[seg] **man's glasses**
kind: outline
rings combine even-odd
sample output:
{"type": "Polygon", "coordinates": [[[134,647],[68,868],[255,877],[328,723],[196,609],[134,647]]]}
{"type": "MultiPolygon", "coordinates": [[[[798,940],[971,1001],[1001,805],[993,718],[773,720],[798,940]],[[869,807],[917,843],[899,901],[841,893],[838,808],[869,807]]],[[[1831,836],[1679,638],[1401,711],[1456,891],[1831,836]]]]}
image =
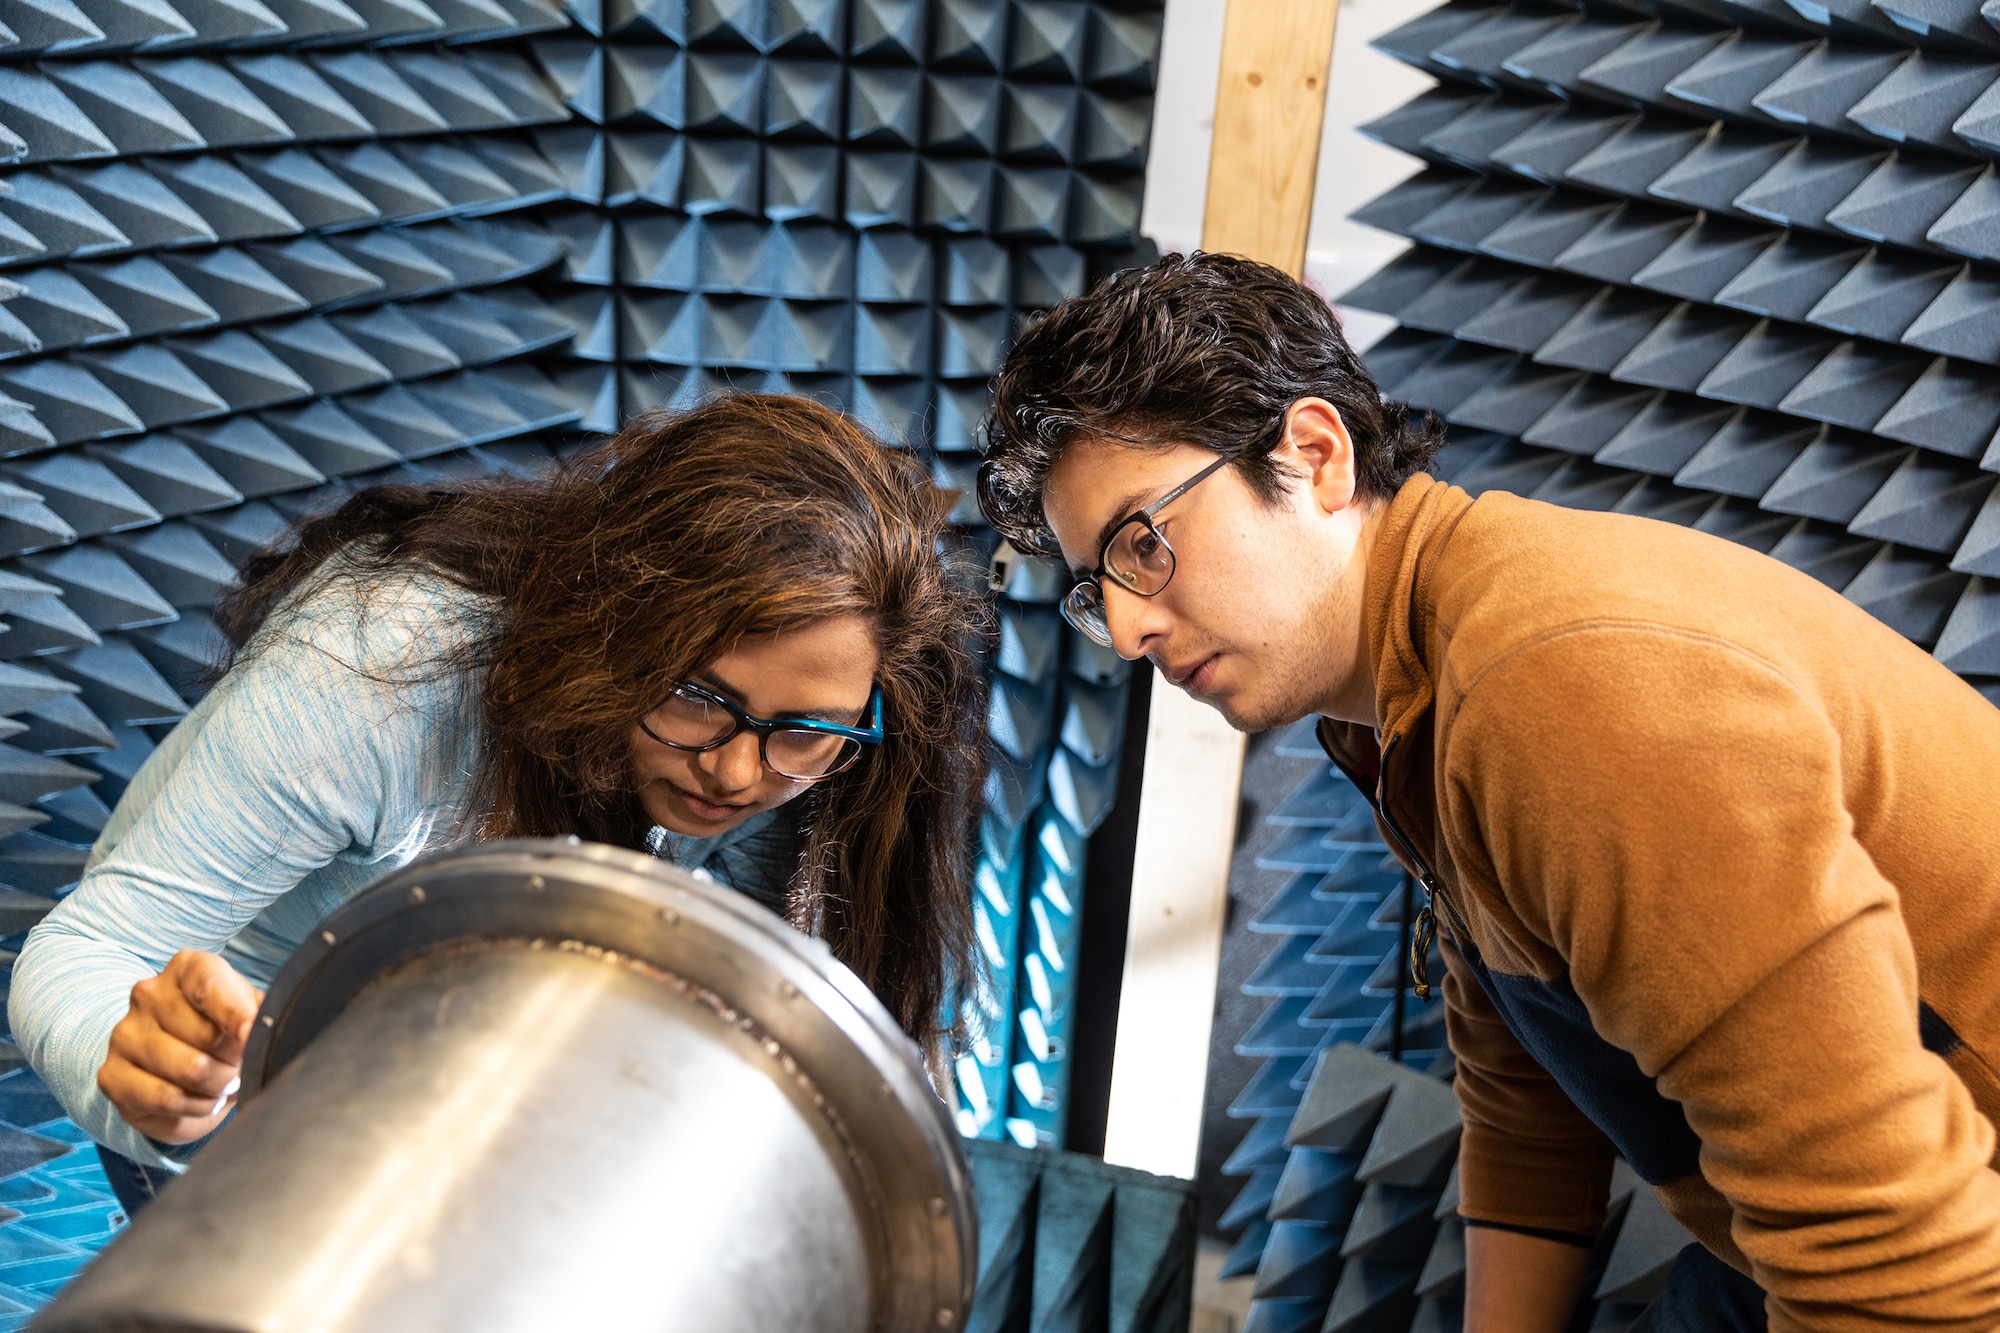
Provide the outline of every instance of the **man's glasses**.
{"type": "Polygon", "coordinates": [[[1060,605],[1061,614],[1069,624],[1101,646],[1113,647],[1104,602],[1102,580],[1107,577],[1123,588],[1145,598],[1155,596],[1167,587],[1177,567],[1175,554],[1153,520],[1166,507],[1232,460],[1219,458],[1150,505],[1121,519],[1102,549],[1097,569],[1075,583],[1060,605]]]}
{"type": "Polygon", "coordinates": [[[745,729],[758,735],[762,763],[780,775],[797,782],[813,782],[829,778],[849,768],[860,756],[863,746],[879,745],[883,738],[882,698],[879,684],[870,694],[868,726],[850,726],[810,719],[766,719],[755,717],[718,692],[691,681],[678,687],[669,698],[640,721],[640,727],[653,739],[675,749],[698,752],[720,748],[745,729]]]}

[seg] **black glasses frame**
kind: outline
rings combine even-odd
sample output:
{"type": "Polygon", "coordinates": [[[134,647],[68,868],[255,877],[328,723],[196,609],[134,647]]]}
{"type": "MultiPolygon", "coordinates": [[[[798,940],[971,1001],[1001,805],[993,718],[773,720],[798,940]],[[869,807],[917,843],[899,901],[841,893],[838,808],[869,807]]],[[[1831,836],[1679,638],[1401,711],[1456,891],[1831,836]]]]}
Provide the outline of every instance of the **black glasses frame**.
{"type": "Polygon", "coordinates": [[[747,729],[758,737],[760,763],[791,781],[805,783],[821,781],[847,771],[861,756],[859,748],[846,761],[824,773],[812,776],[788,774],[771,763],[768,754],[768,738],[774,731],[798,731],[833,736],[867,746],[881,745],[884,737],[882,695],[879,684],[872,689],[869,703],[870,723],[863,728],[805,718],[765,719],[751,714],[723,694],[694,682],[685,682],[674,693],[722,708],[736,724],[719,738],[697,746],[667,740],[652,729],[643,716],[638,725],[651,739],[676,750],[699,753],[722,748],[747,729]]]}
{"type": "Polygon", "coordinates": [[[1177,571],[1177,555],[1153,520],[1166,507],[1233,460],[1228,456],[1220,457],[1152,503],[1122,518],[1115,524],[1100,547],[1097,565],[1090,573],[1077,580],[1058,606],[1066,622],[1102,646],[1111,646],[1108,626],[1104,621],[1103,581],[1108,573],[1114,583],[1137,596],[1152,597],[1164,591],[1177,571]],[[1143,524],[1166,553],[1168,569],[1159,586],[1149,591],[1142,590],[1106,567],[1106,555],[1125,529],[1136,523],[1143,524]]]}

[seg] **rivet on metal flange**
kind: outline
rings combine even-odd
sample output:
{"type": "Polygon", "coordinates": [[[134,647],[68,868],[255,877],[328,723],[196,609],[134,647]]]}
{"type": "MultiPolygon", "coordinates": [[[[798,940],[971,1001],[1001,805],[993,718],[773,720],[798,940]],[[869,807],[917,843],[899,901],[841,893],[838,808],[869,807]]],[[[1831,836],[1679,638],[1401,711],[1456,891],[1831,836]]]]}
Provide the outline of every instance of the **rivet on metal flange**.
{"type": "Polygon", "coordinates": [[[790,980],[781,980],[778,988],[781,996],[788,1000],[798,998],[800,991],[790,980]]]}
{"type": "Polygon", "coordinates": [[[934,1217],[945,1217],[947,1210],[947,1204],[945,1199],[941,1197],[934,1197],[929,1200],[929,1210],[934,1217]]]}
{"type": "Polygon", "coordinates": [[[269,1014],[261,1016],[260,1022],[267,1028],[274,1027],[274,1017],[269,1014]]]}
{"type": "Polygon", "coordinates": [[[528,877],[525,887],[530,892],[543,892],[546,887],[546,881],[543,876],[536,874],[528,877]]]}
{"type": "Polygon", "coordinates": [[[660,907],[657,913],[659,920],[668,925],[676,925],[679,920],[679,915],[674,909],[666,907],[660,907]]]}
{"type": "Polygon", "coordinates": [[[325,944],[330,946],[336,943],[336,937],[331,931],[321,931],[321,938],[325,944]]]}
{"type": "Polygon", "coordinates": [[[955,1311],[949,1307],[941,1307],[937,1312],[936,1321],[939,1328],[947,1328],[951,1326],[955,1317],[955,1311]]]}
{"type": "Polygon", "coordinates": [[[414,886],[409,890],[408,899],[412,904],[421,904],[425,902],[427,896],[424,889],[420,886],[414,886]]]}

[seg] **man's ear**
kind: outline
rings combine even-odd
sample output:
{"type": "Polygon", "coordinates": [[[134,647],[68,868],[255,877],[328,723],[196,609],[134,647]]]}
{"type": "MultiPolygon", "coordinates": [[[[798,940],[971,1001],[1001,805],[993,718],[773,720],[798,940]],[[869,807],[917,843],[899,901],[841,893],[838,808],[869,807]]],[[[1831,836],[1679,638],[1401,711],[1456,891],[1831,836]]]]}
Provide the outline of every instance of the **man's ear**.
{"type": "Polygon", "coordinates": [[[1323,513],[1339,512],[1353,505],[1358,492],[1353,442],[1340,412],[1330,403],[1316,396],[1297,400],[1287,411],[1284,435],[1278,454],[1303,481],[1305,490],[1323,513]]]}

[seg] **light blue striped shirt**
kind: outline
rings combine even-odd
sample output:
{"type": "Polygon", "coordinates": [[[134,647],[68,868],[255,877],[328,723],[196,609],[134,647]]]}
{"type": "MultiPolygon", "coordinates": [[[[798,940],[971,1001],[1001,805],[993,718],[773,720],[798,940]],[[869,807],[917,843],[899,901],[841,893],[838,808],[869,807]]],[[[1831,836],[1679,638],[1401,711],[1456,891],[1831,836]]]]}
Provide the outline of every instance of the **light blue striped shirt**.
{"type": "MultiPolygon", "coordinates": [[[[493,605],[435,576],[413,572],[368,584],[333,572],[269,622],[249,652],[139,768],[98,841],[81,883],[29,936],[16,964],[7,1009],[17,1043],[74,1120],[100,1143],[147,1165],[179,1166],[199,1144],[166,1150],[125,1123],[95,1085],[113,1027],[125,1016],[133,983],[157,973],[183,948],[217,952],[261,990],[321,919],[373,881],[440,846],[469,836],[473,777],[482,750],[476,672],[437,669],[492,629],[493,605]]],[[[669,839],[673,858],[745,888],[767,903],[790,866],[745,865],[746,857],[781,858],[793,850],[768,812],[715,839],[669,839]]]]}

